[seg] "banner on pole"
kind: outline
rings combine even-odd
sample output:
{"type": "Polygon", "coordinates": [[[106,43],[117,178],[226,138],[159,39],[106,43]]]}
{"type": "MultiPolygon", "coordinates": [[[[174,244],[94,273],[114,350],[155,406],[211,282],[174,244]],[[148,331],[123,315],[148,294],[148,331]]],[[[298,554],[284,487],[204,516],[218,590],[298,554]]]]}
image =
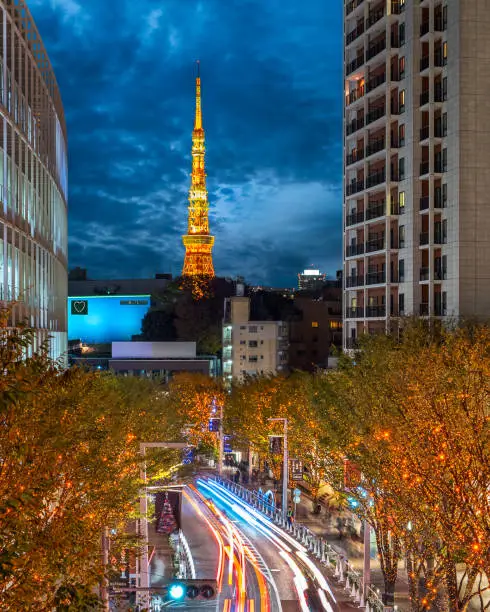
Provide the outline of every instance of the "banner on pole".
{"type": "Polygon", "coordinates": [[[303,464],[301,460],[296,459],[292,459],[291,462],[291,477],[293,481],[302,481],[303,479],[303,464]]]}
{"type": "Polygon", "coordinates": [[[283,452],[283,437],[281,436],[269,436],[269,452],[272,454],[282,454],[283,452]]]}

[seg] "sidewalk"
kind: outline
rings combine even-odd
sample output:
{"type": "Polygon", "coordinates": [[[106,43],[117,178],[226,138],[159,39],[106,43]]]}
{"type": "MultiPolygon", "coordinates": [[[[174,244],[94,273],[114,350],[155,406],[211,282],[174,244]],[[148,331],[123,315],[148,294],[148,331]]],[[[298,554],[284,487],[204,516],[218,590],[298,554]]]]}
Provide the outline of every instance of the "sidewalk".
{"type": "MultiPolygon", "coordinates": [[[[313,502],[304,489],[300,484],[301,494],[301,501],[296,507],[296,521],[309,529],[316,535],[327,541],[335,551],[348,559],[351,566],[362,574],[363,570],[364,556],[363,533],[359,533],[359,521],[353,521],[353,515],[348,511],[333,507],[328,504],[328,496],[323,495],[320,500],[321,510],[319,514],[313,514],[313,502]],[[345,526],[340,533],[337,524],[337,519],[343,519],[349,525],[356,523],[356,529],[345,526]]],[[[406,612],[410,609],[407,573],[402,559],[398,566],[398,575],[395,594],[395,604],[400,611],[406,612]]],[[[373,546],[371,552],[371,583],[375,588],[380,590],[380,597],[383,590],[383,577],[378,557],[373,546]]],[[[262,490],[273,489],[273,481],[267,481],[266,485],[261,486],[262,490]]],[[[254,483],[243,486],[257,490],[259,485],[254,483]]]]}

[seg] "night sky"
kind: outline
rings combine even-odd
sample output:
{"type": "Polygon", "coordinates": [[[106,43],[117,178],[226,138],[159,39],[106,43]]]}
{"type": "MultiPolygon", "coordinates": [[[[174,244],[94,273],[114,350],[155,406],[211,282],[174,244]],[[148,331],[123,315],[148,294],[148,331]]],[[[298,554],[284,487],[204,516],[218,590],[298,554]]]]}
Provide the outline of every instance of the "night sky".
{"type": "Polygon", "coordinates": [[[183,258],[182,234],[186,232],[191,140],[194,108],[195,59],[201,59],[203,118],[206,135],[211,234],[215,234],[214,262],[217,276],[242,275],[248,282],[293,287],[297,272],[312,265],[333,276],[341,265],[342,149],[341,112],[342,78],[342,2],[333,0],[27,0],[55,70],[67,118],[69,146],[69,265],[87,267],[91,278],[151,277],[157,272],[181,273],[183,258]]]}

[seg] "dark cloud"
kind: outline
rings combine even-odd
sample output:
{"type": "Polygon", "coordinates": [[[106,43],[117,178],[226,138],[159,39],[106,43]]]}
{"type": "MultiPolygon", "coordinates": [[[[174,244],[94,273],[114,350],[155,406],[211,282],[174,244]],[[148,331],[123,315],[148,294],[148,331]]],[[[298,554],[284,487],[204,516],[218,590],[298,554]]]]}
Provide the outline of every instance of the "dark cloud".
{"type": "Polygon", "coordinates": [[[333,274],[341,261],[341,4],[323,0],[266,0],[128,0],[30,0],[29,4],[52,61],[61,91],[68,123],[70,174],[70,265],[88,267],[92,276],[141,276],[169,270],[179,273],[183,258],[181,235],[185,231],[194,97],[194,59],[201,58],[203,85],[203,108],[207,142],[207,165],[212,231],[216,235],[215,266],[218,274],[240,274],[254,282],[291,285],[300,267],[313,264],[333,274]]]}

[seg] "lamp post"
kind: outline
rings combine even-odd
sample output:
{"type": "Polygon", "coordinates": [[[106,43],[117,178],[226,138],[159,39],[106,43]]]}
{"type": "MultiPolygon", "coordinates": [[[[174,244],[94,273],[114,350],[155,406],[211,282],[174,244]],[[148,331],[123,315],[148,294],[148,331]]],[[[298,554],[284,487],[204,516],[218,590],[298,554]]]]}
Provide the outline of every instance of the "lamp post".
{"type": "Polygon", "coordinates": [[[267,420],[274,422],[274,421],[278,422],[279,421],[283,422],[283,467],[283,480],[282,503],[282,510],[284,515],[286,515],[288,507],[288,484],[289,480],[288,467],[288,444],[287,440],[288,424],[288,418],[270,418],[267,420]]]}

